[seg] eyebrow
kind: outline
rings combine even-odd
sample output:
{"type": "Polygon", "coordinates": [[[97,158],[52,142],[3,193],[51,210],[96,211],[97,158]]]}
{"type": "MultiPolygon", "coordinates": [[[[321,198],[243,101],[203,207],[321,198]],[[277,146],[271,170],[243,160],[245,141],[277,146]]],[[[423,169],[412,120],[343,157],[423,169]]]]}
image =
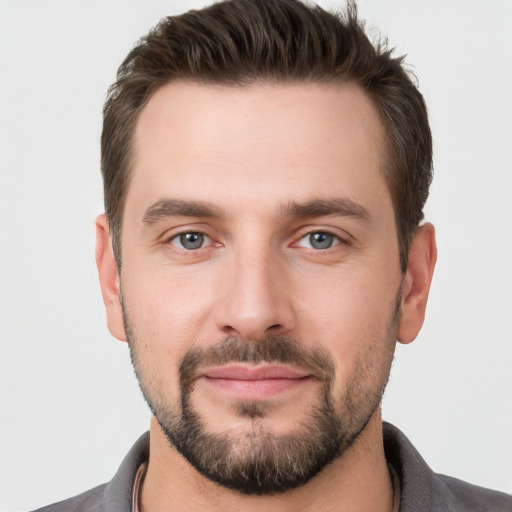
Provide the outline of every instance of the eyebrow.
{"type": "Polygon", "coordinates": [[[220,209],[211,203],[200,201],[190,201],[175,199],[163,199],[150,206],[145,212],[142,220],[144,224],[152,225],[165,218],[177,216],[211,218],[217,218],[222,216],[220,209]]]}
{"type": "Polygon", "coordinates": [[[370,220],[370,213],[361,205],[347,198],[334,198],[332,199],[316,199],[304,203],[290,202],[283,207],[282,212],[285,216],[301,218],[318,217],[332,215],[338,216],[359,218],[363,220],[370,220]]]}
{"type": "MultiPolygon", "coordinates": [[[[326,216],[330,215],[348,217],[353,217],[368,220],[370,216],[369,212],[361,205],[347,198],[335,198],[331,199],[315,199],[302,203],[291,201],[281,207],[279,212],[283,216],[293,218],[305,218],[326,216]]],[[[223,216],[222,211],[215,205],[211,203],[203,201],[192,201],[176,199],[164,199],[158,201],[149,207],[145,212],[142,220],[144,224],[150,226],[165,218],[180,216],[185,217],[214,218],[219,218],[223,216]]]]}

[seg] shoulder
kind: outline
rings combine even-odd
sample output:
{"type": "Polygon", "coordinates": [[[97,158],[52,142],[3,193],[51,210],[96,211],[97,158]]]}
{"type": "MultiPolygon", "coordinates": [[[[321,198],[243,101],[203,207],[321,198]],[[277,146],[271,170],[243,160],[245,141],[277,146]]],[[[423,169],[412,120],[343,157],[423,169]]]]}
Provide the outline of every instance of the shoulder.
{"type": "Polygon", "coordinates": [[[125,457],[113,479],[109,483],[98,486],[79,495],[57,503],[39,509],[32,512],[127,512],[131,511],[132,504],[133,486],[137,472],[142,463],[147,462],[149,455],[149,433],[145,433],[137,441],[125,457]]]}
{"type": "Polygon", "coordinates": [[[103,484],[74,497],[65,500],[36,510],[35,512],[94,512],[98,512],[102,510],[102,500],[107,484],[103,484]]]}
{"type": "Polygon", "coordinates": [[[506,511],[512,512],[512,496],[507,494],[467,483],[458,479],[443,475],[435,475],[435,480],[433,497],[437,504],[439,510],[463,510],[469,512],[491,511],[496,512],[506,511]]]}
{"type": "Polygon", "coordinates": [[[431,512],[480,512],[484,511],[501,512],[512,512],[512,496],[507,494],[476,486],[451,477],[434,473],[412,444],[402,432],[392,425],[384,422],[383,427],[384,446],[387,460],[395,469],[400,479],[401,497],[400,512],[416,512],[422,510],[427,510],[431,512]]]}

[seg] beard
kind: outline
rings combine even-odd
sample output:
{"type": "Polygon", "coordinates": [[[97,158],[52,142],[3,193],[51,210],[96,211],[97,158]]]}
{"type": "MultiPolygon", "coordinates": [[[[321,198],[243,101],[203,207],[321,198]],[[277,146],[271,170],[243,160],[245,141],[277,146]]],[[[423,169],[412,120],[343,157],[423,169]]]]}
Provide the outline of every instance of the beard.
{"type": "Polygon", "coordinates": [[[123,306],[126,334],[133,366],[145,399],[173,449],[179,453],[203,476],[224,487],[246,495],[266,495],[280,493],[302,486],[347,450],[361,434],[379,406],[389,377],[400,314],[400,294],[398,294],[395,309],[384,337],[376,342],[386,349],[369,352],[374,357],[367,357],[363,354],[357,359],[353,375],[346,384],[344,391],[336,397],[333,388],[335,380],[335,363],[330,354],[323,349],[307,347],[288,336],[273,335],[257,341],[234,337],[228,337],[207,348],[192,347],[183,357],[179,366],[180,399],[172,405],[155,386],[151,370],[144,366],[139,342],[130,326],[129,318],[123,306]],[[307,371],[321,383],[317,400],[287,434],[276,434],[265,425],[265,418],[270,415],[268,403],[261,401],[238,400],[235,404],[237,416],[250,419],[250,427],[236,434],[211,432],[191,402],[198,368],[231,363],[251,363],[255,365],[263,362],[271,364],[284,364],[307,371]]]}

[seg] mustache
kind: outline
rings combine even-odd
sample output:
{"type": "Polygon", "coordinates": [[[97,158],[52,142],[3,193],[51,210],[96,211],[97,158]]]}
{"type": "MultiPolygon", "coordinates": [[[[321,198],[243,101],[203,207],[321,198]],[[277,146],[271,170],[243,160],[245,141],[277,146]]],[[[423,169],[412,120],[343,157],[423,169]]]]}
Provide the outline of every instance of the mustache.
{"type": "Polygon", "coordinates": [[[263,362],[268,363],[278,363],[293,366],[309,372],[316,378],[325,384],[329,384],[334,379],[335,371],[334,361],[327,351],[318,347],[308,347],[285,335],[269,335],[257,341],[234,336],[228,336],[211,346],[204,348],[196,346],[188,350],[180,363],[179,374],[182,390],[187,390],[191,387],[199,368],[221,365],[231,363],[251,363],[256,365],[263,362]]]}

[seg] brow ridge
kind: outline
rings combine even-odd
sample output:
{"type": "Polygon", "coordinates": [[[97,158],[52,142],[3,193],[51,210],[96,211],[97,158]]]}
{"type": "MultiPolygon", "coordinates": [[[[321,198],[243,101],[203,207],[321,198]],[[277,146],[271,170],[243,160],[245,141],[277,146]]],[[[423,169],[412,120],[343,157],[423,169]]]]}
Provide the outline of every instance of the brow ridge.
{"type": "Polygon", "coordinates": [[[331,199],[315,199],[303,203],[299,203],[291,201],[284,206],[282,213],[287,216],[301,218],[316,217],[332,215],[339,216],[360,218],[364,220],[369,220],[370,216],[368,210],[358,203],[348,198],[333,198],[331,199]]]}
{"type": "MultiPolygon", "coordinates": [[[[315,199],[302,203],[290,201],[281,207],[279,213],[285,217],[298,218],[307,218],[333,215],[338,216],[360,218],[367,221],[370,217],[368,210],[358,203],[348,198],[333,198],[331,199],[315,199]]],[[[222,211],[214,204],[204,201],[193,201],[177,199],[161,199],[150,206],[145,212],[142,220],[145,225],[152,225],[165,218],[177,216],[207,218],[222,218],[222,211]]]]}
{"type": "Polygon", "coordinates": [[[176,199],[162,199],[151,205],[145,212],[142,220],[144,224],[150,225],[154,224],[160,220],[165,218],[178,216],[191,217],[214,218],[222,216],[219,208],[209,202],[199,201],[192,201],[176,199]]]}

